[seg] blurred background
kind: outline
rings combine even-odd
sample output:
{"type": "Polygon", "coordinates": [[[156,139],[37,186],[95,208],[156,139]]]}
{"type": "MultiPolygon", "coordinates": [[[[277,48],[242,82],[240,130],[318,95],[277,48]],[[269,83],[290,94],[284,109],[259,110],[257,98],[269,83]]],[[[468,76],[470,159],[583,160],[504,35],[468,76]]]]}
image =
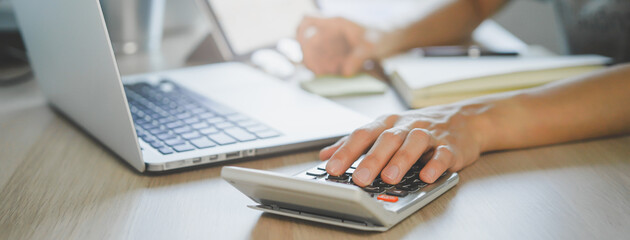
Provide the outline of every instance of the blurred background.
{"type": "MultiPolygon", "coordinates": [[[[278,11],[277,6],[282,6],[288,9],[304,9],[304,6],[289,5],[301,1],[272,0],[206,0],[214,3],[214,12],[208,12],[207,5],[200,0],[100,0],[122,75],[177,68],[178,67],[203,64],[225,60],[215,45],[221,45],[209,37],[218,26],[216,20],[230,23],[230,29],[223,29],[238,50],[246,51],[253,46],[268,46],[270,40],[258,29],[247,28],[248,24],[261,18],[257,14],[267,11],[278,11]]],[[[327,16],[342,16],[361,23],[383,29],[399,26],[418,18],[431,9],[432,4],[440,0],[313,0],[314,11],[327,16]]],[[[493,18],[500,25],[529,45],[539,45],[555,53],[561,54],[565,52],[552,4],[544,1],[524,0],[513,0],[506,8],[493,18]]],[[[1,84],[19,81],[30,74],[27,58],[19,34],[19,28],[12,13],[11,0],[0,0],[0,80],[1,84]]],[[[300,15],[269,20],[287,22],[286,26],[291,27],[298,23],[288,23],[300,15]]],[[[290,29],[288,33],[286,29],[272,29],[276,34],[291,34],[294,30],[290,29]]]]}

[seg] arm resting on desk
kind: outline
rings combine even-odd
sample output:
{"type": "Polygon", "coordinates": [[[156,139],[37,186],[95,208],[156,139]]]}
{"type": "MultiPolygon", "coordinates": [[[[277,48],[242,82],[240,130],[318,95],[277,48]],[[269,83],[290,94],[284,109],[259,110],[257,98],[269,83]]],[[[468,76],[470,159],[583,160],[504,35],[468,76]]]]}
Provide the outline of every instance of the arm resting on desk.
{"type": "Polygon", "coordinates": [[[330,159],[327,165],[327,171],[332,175],[342,174],[360,155],[367,151],[366,156],[354,172],[353,181],[361,186],[371,183],[379,174],[386,183],[397,184],[415,161],[425,161],[426,165],[420,173],[420,178],[426,182],[433,182],[444,170],[457,171],[477,160],[482,152],[529,147],[605,136],[626,134],[630,132],[630,64],[610,68],[600,72],[529,89],[492,95],[446,105],[430,107],[382,117],[375,121],[354,131],[353,133],[321,151],[319,156],[323,160],[330,159]]]}
{"type": "Polygon", "coordinates": [[[529,89],[487,99],[477,100],[492,107],[481,116],[487,119],[487,127],[481,131],[488,134],[483,144],[482,150],[486,151],[529,147],[604,136],[624,134],[630,132],[630,70],[630,64],[618,66],[593,74],[546,85],[537,88],[529,89]]]}

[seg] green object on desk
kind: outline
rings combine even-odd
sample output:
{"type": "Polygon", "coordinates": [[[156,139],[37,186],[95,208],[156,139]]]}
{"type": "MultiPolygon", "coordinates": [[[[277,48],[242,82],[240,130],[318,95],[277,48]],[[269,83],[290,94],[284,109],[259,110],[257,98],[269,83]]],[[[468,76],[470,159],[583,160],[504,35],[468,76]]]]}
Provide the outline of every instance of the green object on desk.
{"type": "Polygon", "coordinates": [[[387,90],[387,85],[381,81],[367,74],[362,74],[351,77],[329,76],[324,76],[316,78],[310,81],[302,82],[301,84],[302,88],[310,92],[321,96],[328,97],[354,96],[357,95],[382,94],[387,90]]]}

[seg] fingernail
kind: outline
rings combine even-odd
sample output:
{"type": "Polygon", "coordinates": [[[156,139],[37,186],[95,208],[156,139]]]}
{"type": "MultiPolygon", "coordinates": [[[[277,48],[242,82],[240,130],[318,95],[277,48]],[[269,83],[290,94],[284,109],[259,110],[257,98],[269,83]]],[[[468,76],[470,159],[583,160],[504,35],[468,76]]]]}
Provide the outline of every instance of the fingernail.
{"type": "Polygon", "coordinates": [[[397,179],[399,172],[399,168],[395,165],[391,165],[393,166],[388,166],[381,174],[391,180],[397,179]]]}
{"type": "Polygon", "coordinates": [[[370,171],[368,168],[362,168],[354,172],[353,177],[353,178],[357,179],[360,183],[369,183],[370,171]]]}
{"type": "Polygon", "coordinates": [[[430,179],[432,180],[434,178],[435,174],[435,169],[431,168],[428,168],[426,172],[425,171],[425,176],[430,179]]]}
{"type": "Polygon", "coordinates": [[[342,167],[342,163],[340,160],[336,159],[331,159],[327,164],[326,168],[329,173],[333,173],[334,174],[338,173],[338,172],[342,167]]]}

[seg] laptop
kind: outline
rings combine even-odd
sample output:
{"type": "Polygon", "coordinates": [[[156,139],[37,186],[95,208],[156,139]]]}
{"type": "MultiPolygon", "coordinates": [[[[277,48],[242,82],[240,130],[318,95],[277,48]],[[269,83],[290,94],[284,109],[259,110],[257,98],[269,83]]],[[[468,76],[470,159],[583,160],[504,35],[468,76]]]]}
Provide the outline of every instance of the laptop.
{"type": "Polygon", "coordinates": [[[25,41],[32,67],[42,90],[52,106],[123,159],[140,172],[157,172],[265,155],[330,144],[353,129],[368,122],[368,118],[340,106],[326,99],[304,92],[244,64],[231,62],[130,76],[120,76],[100,5],[98,0],[53,0],[49,1],[21,0],[14,2],[18,23],[25,41]]]}

